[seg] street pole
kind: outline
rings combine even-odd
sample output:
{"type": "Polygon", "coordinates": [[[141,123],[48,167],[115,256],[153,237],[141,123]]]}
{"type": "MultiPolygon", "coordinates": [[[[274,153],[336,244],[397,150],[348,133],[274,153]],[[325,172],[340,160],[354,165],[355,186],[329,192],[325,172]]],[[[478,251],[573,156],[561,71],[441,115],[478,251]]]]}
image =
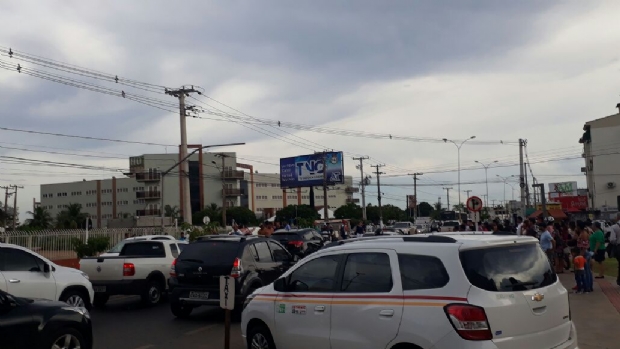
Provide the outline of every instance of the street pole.
{"type": "Polygon", "coordinates": [[[524,160],[523,156],[524,148],[526,140],[519,139],[519,162],[520,176],[519,183],[521,190],[521,204],[520,202],[521,210],[521,214],[525,217],[526,209],[526,196],[524,172],[524,160]]]}
{"type": "Polygon", "coordinates": [[[379,216],[380,220],[379,224],[382,229],[383,227],[383,222],[382,209],[381,200],[382,194],[381,196],[380,181],[380,175],[385,173],[379,171],[379,168],[385,166],[385,165],[378,164],[374,166],[372,166],[376,168],[376,172],[375,173],[377,177],[377,181],[378,199],[379,216]]]}
{"type": "Polygon", "coordinates": [[[486,192],[486,196],[485,201],[488,201],[489,194],[488,185],[488,168],[491,167],[492,164],[497,163],[499,162],[496,160],[490,163],[485,165],[485,164],[481,162],[476,160],[475,162],[479,164],[484,167],[485,171],[485,178],[486,192]]]}
{"type": "Polygon", "coordinates": [[[461,176],[460,171],[460,150],[464,143],[472,139],[476,139],[476,136],[471,136],[471,137],[461,142],[460,145],[453,141],[445,138],[442,140],[446,143],[449,142],[454,144],[457,148],[458,168],[458,194],[459,206],[461,203],[461,189],[460,185],[461,179],[460,181],[461,176]]]}
{"type": "Polygon", "coordinates": [[[362,207],[362,216],[363,222],[367,220],[366,208],[365,199],[365,191],[366,179],[364,178],[363,163],[364,159],[365,160],[370,158],[366,156],[365,157],[361,157],[357,158],[353,157],[353,160],[359,160],[360,164],[359,166],[361,178],[361,185],[362,207]]]}
{"type": "Polygon", "coordinates": [[[223,227],[225,230],[227,226],[226,213],[226,189],[224,177],[224,172],[226,168],[225,165],[225,161],[226,155],[222,154],[220,154],[222,161],[221,177],[222,185],[222,213],[223,227]]]}
{"type": "Polygon", "coordinates": [[[14,188],[14,200],[13,215],[12,230],[14,231],[16,230],[17,212],[17,189],[21,189],[25,188],[23,186],[19,186],[13,185],[12,188],[14,188]]]}
{"type": "Polygon", "coordinates": [[[413,211],[414,223],[415,221],[419,215],[419,210],[417,196],[417,176],[420,176],[424,174],[422,173],[414,173],[408,175],[412,175],[414,180],[414,209],[413,211]]]}
{"type": "MultiPolygon", "coordinates": [[[[185,159],[187,156],[187,138],[186,125],[187,109],[185,103],[185,97],[192,93],[202,93],[192,87],[188,88],[184,86],[174,90],[166,90],[166,94],[179,98],[180,122],[181,143],[180,148],[180,158],[185,159]]],[[[180,174],[183,199],[182,205],[181,205],[184,223],[192,224],[192,216],[190,192],[189,169],[189,161],[182,160],[180,174]]]]}
{"type": "Polygon", "coordinates": [[[544,183],[542,184],[535,184],[531,185],[534,187],[538,187],[540,192],[540,196],[542,205],[542,210],[543,218],[546,219],[547,217],[547,213],[546,200],[544,188],[544,183]]]}
{"type": "Polygon", "coordinates": [[[446,190],[447,194],[447,211],[448,211],[452,210],[450,208],[449,202],[450,203],[449,191],[454,188],[451,187],[447,188],[445,187],[442,189],[446,190]]]}
{"type": "Polygon", "coordinates": [[[8,226],[8,222],[6,217],[8,217],[8,198],[10,194],[9,193],[9,186],[2,186],[4,187],[0,187],[5,189],[4,211],[5,218],[4,225],[5,230],[8,226]]]}
{"type": "Polygon", "coordinates": [[[241,145],[245,145],[245,143],[229,143],[227,144],[221,144],[202,146],[194,150],[172,166],[165,171],[161,172],[161,184],[162,188],[161,197],[161,202],[162,208],[160,213],[161,215],[161,228],[163,234],[164,226],[164,212],[163,208],[164,202],[164,180],[165,176],[182,163],[187,163],[186,160],[194,154],[199,151],[210,148],[219,147],[234,146],[241,145]]]}

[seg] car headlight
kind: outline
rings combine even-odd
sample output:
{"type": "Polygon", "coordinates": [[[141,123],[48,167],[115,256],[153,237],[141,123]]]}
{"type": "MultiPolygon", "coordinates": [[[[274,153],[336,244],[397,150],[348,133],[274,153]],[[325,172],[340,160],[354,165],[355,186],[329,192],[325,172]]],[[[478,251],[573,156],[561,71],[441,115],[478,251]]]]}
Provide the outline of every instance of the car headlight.
{"type": "Polygon", "coordinates": [[[80,271],[81,275],[88,280],[89,280],[89,278],[88,274],[87,274],[84,272],[80,271]]]}

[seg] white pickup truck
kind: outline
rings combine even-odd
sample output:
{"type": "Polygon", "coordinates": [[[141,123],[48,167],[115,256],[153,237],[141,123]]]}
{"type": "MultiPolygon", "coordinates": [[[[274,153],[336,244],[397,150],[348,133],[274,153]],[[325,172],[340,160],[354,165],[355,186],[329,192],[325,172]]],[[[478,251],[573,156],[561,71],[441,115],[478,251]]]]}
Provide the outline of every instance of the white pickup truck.
{"type": "Polygon", "coordinates": [[[111,295],[140,295],[144,303],[151,305],[159,303],[168,287],[169,274],[172,263],[176,259],[187,242],[183,241],[161,240],[145,240],[125,243],[118,256],[96,257],[86,257],[80,260],[80,270],[88,275],[95,291],[93,305],[99,307],[105,305],[111,295]]]}

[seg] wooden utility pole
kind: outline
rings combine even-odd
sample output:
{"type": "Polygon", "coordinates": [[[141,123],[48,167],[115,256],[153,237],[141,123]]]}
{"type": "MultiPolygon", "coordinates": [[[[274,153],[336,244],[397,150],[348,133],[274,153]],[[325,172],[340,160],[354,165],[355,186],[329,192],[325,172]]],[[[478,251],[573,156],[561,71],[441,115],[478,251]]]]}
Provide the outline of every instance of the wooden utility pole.
{"type": "Polygon", "coordinates": [[[222,170],[221,174],[222,186],[222,215],[223,225],[226,230],[227,225],[226,214],[226,190],[225,175],[224,175],[226,167],[225,166],[225,161],[226,155],[220,152],[219,156],[221,157],[222,163],[222,170]]]}
{"type": "Polygon", "coordinates": [[[367,219],[366,209],[365,198],[365,190],[366,180],[364,176],[363,165],[363,161],[370,158],[367,156],[363,157],[358,157],[360,158],[353,157],[353,160],[359,160],[360,163],[359,166],[361,177],[361,185],[362,207],[362,218],[365,222],[367,219]]]}
{"type": "Polygon", "coordinates": [[[382,229],[383,227],[383,220],[382,211],[381,198],[382,196],[380,186],[380,175],[385,173],[379,171],[379,168],[385,166],[385,165],[378,164],[373,166],[371,166],[376,168],[376,170],[375,174],[377,177],[378,202],[379,214],[380,221],[379,224],[382,229]]]}
{"type": "Polygon", "coordinates": [[[450,187],[447,187],[449,188],[444,187],[443,189],[446,190],[447,194],[447,209],[445,210],[450,211],[451,209],[449,203],[450,203],[449,198],[449,191],[454,188],[450,187]]]}
{"type": "Polygon", "coordinates": [[[327,153],[323,151],[323,192],[324,218],[324,222],[326,227],[329,222],[328,211],[328,206],[327,185],[327,153]]]}
{"type": "Polygon", "coordinates": [[[414,208],[413,213],[414,221],[415,223],[415,219],[419,216],[419,210],[417,196],[417,177],[423,175],[423,173],[414,173],[408,175],[412,175],[414,180],[414,208]]]}
{"type": "Polygon", "coordinates": [[[18,218],[17,215],[17,189],[23,189],[23,186],[19,186],[14,185],[10,186],[14,189],[14,200],[13,215],[12,230],[15,231],[16,229],[16,222],[18,218]]]}
{"type": "MultiPolygon", "coordinates": [[[[201,92],[194,88],[194,86],[188,87],[184,86],[178,89],[170,90],[166,89],[165,93],[178,98],[179,99],[180,121],[180,125],[181,141],[179,158],[184,160],[187,155],[187,139],[186,124],[187,110],[192,108],[185,106],[185,97],[190,95],[190,93],[195,93],[202,94],[201,92]]],[[[183,219],[183,221],[189,224],[192,224],[192,216],[190,192],[189,169],[189,159],[182,161],[181,166],[180,176],[182,191],[182,196],[183,200],[181,204],[183,219]]]]}
{"type": "Polygon", "coordinates": [[[10,186],[1,186],[0,188],[5,189],[4,211],[5,218],[4,225],[5,230],[8,226],[7,218],[8,216],[8,199],[11,194],[9,192],[10,186]]]}

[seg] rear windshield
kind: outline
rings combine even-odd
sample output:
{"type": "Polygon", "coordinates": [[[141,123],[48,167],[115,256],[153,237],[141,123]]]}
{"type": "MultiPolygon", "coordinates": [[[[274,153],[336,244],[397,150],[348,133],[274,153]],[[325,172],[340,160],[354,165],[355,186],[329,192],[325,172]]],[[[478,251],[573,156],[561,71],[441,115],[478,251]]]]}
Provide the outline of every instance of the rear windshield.
{"type": "Polygon", "coordinates": [[[301,236],[299,234],[295,233],[274,233],[272,236],[273,239],[280,240],[285,240],[283,239],[292,240],[301,240],[301,236]]]}
{"type": "Polygon", "coordinates": [[[124,240],[120,242],[107,252],[110,253],[120,253],[122,249],[125,245],[127,242],[134,241],[142,241],[147,240],[144,238],[135,238],[131,240],[124,240]]]}
{"type": "Polygon", "coordinates": [[[391,227],[396,228],[405,228],[409,227],[409,223],[396,223],[391,227]]]}
{"type": "Polygon", "coordinates": [[[459,222],[455,221],[448,221],[443,223],[443,226],[458,226],[459,224],[459,222]]]}
{"type": "Polygon", "coordinates": [[[197,262],[197,263],[218,265],[223,264],[230,264],[237,257],[240,244],[239,241],[223,241],[215,241],[197,242],[186,245],[183,249],[178,259],[181,261],[197,262]]]}
{"type": "Polygon", "coordinates": [[[165,257],[165,252],[163,244],[160,242],[152,241],[145,241],[143,242],[133,243],[129,243],[125,245],[120,254],[122,256],[140,256],[161,257],[165,257]]]}
{"type": "Polygon", "coordinates": [[[547,286],[556,282],[557,276],[550,266],[549,260],[537,244],[529,243],[511,246],[487,248],[461,251],[460,255],[461,263],[468,279],[474,286],[484,290],[495,292],[505,292],[531,290],[547,286]]]}

